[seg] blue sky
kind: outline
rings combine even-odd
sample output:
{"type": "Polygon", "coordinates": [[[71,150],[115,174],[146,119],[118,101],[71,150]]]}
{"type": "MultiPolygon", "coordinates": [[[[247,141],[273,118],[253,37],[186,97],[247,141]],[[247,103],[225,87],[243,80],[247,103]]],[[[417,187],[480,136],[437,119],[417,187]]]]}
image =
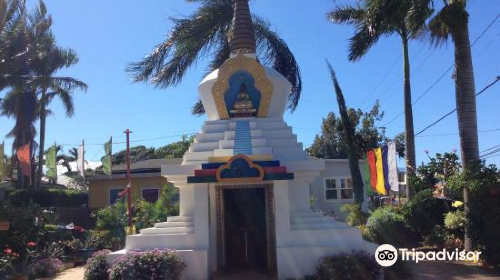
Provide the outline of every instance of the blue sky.
{"type": "MultiPolygon", "coordinates": [[[[190,115],[190,108],[197,98],[197,85],[201,81],[206,65],[205,59],[189,71],[180,86],[160,90],[146,84],[132,84],[129,76],[124,70],[127,64],[138,60],[150,52],[154,46],[164,40],[172,25],[168,17],[188,16],[198,5],[179,0],[114,0],[45,0],[54,20],[53,30],[60,45],[76,50],[80,58],[79,65],[58,74],[77,77],[90,85],[87,93],[75,93],[76,115],[70,119],[66,118],[58,101],[53,102],[51,109],[56,113],[47,120],[47,143],[63,143],[65,151],[85,139],[88,160],[98,160],[103,154],[102,144],[112,136],[115,142],[124,142],[124,131],[128,126],[134,132],[131,136],[132,145],[161,146],[180,139],[180,135],[197,132],[205,118],[190,115]]],[[[386,117],[378,125],[387,127],[387,136],[393,136],[405,129],[402,116],[386,124],[403,110],[401,44],[396,36],[383,38],[361,61],[352,63],[347,60],[348,46],[347,40],[353,33],[353,27],[328,23],[324,14],[335,7],[335,0],[277,0],[269,1],[255,0],[250,3],[252,11],[270,21],[273,27],[289,45],[301,67],[303,82],[303,96],[296,112],[286,115],[285,119],[307,148],[312,142],[315,134],[319,132],[322,119],[329,112],[338,110],[324,58],[329,59],[336,71],[349,106],[366,110],[379,98],[386,117]]],[[[453,46],[451,42],[437,50],[424,41],[413,41],[409,47],[412,66],[412,88],[414,100],[426,91],[453,63],[453,46]]],[[[500,18],[472,48],[477,91],[500,75],[500,18]]],[[[454,86],[450,71],[414,107],[414,125],[417,132],[455,107],[454,86]]],[[[499,83],[477,98],[479,131],[481,151],[500,144],[499,83]]],[[[456,114],[454,114],[416,138],[417,163],[427,159],[423,151],[428,149],[431,154],[459,148],[456,114]]],[[[470,13],[470,35],[472,42],[500,12],[500,0],[471,0],[468,9],[470,13]]],[[[6,135],[13,125],[13,121],[0,116],[0,136],[6,135]]],[[[125,148],[125,144],[115,144],[112,150],[117,151],[125,148]]],[[[487,159],[491,163],[500,163],[500,156],[487,159]]],[[[13,140],[6,138],[5,142],[9,146],[13,140]]]]}

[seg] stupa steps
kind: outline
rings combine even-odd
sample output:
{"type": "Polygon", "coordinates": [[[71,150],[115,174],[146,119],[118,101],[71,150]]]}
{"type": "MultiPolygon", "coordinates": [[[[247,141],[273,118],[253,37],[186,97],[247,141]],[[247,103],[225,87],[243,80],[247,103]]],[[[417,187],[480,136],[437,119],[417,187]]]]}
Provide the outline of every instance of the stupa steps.
{"type": "Polygon", "coordinates": [[[193,227],[194,223],[192,222],[161,222],[159,223],[155,223],[154,226],[156,228],[161,228],[178,227],[193,227]]]}
{"type": "Polygon", "coordinates": [[[140,250],[152,249],[161,247],[174,249],[179,250],[185,250],[192,249],[196,248],[196,244],[195,239],[193,233],[184,233],[180,234],[179,233],[175,234],[153,234],[145,236],[146,235],[130,235],[126,237],[126,249],[131,250],[142,249],[140,250]]]}
{"type": "Polygon", "coordinates": [[[193,222],[193,217],[191,216],[171,216],[167,217],[167,222],[193,222]]]}
{"type": "MultiPolygon", "coordinates": [[[[189,152],[201,152],[214,150],[219,149],[233,149],[235,145],[235,140],[220,140],[217,142],[195,143],[190,144],[189,152]]],[[[267,147],[267,143],[266,139],[262,138],[255,138],[250,140],[251,142],[251,146],[254,148],[267,147]]]]}
{"type": "Polygon", "coordinates": [[[321,212],[315,212],[310,211],[306,212],[291,213],[290,218],[290,225],[292,230],[309,230],[332,229],[337,229],[348,228],[347,224],[340,222],[336,221],[334,218],[326,216],[321,212]]]}
{"type": "Polygon", "coordinates": [[[140,232],[141,235],[147,235],[166,234],[180,234],[193,233],[195,228],[191,227],[165,227],[159,228],[153,227],[155,228],[150,228],[142,229],[140,232]]]}

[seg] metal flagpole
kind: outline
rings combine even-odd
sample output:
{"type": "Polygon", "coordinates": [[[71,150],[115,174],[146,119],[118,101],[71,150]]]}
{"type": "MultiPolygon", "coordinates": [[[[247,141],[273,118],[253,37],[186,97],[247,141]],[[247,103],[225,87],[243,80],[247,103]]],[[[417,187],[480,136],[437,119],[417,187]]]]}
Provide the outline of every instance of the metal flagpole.
{"type": "Polygon", "coordinates": [[[55,178],[54,180],[56,181],[54,182],[56,186],[57,184],[57,145],[56,141],[54,141],[55,157],[55,171],[54,169],[55,174],[55,178]]]}
{"type": "Polygon", "coordinates": [[[130,159],[130,145],[129,136],[132,132],[127,128],[128,129],[124,132],[126,135],[126,150],[127,170],[127,177],[128,181],[127,190],[128,213],[128,219],[129,231],[131,234],[132,228],[132,223],[131,202],[131,180],[130,159]]]}
{"type": "Polygon", "coordinates": [[[83,138],[82,141],[82,176],[84,179],[85,181],[85,172],[84,174],[85,170],[85,143],[83,138]]]}

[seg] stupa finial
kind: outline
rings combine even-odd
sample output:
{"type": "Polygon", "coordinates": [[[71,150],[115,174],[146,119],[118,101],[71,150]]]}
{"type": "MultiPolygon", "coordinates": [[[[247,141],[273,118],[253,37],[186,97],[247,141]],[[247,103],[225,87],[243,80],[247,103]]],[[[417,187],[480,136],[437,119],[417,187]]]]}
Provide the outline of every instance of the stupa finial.
{"type": "Polygon", "coordinates": [[[240,54],[242,53],[247,54],[249,53],[254,54],[256,51],[256,41],[252,23],[251,15],[248,0],[234,0],[234,9],[233,24],[232,33],[230,36],[229,41],[231,53],[236,54],[240,54]]]}

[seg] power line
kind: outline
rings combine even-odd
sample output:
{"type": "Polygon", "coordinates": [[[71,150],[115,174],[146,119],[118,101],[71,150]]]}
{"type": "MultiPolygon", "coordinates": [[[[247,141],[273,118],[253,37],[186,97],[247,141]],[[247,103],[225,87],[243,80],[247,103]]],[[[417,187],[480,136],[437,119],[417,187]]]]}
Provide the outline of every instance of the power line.
{"type": "MultiPolygon", "coordinates": [[[[415,136],[417,136],[425,131],[431,127],[442,121],[444,119],[455,112],[456,112],[457,108],[454,109],[443,116],[434,122],[415,134],[415,136]]],[[[500,76],[497,76],[495,80],[480,91],[474,96],[478,96],[484,92],[495,84],[500,80],[500,76]]]]}
{"type": "MultiPolygon", "coordinates": [[[[445,133],[439,134],[421,135],[417,137],[435,137],[448,136],[452,136],[460,134],[457,132],[453,132],[455,133],[445,133]]],[[[500,131],[500,128],[496,129],[482,130],[477,131],[480,133],[495,132],[500,131]]]]}
{"type": "MultiPolygon", "coordinates": [[[[190,132],[192,133],[187,133],[172,135],[161,136],[157,137],[134,140],[131,140],[130,143],[144,142],[170,138],[184,136],[184,135],[188,136],[196,134],[196,132],[190,132]]],[[[85,144],[87,146],[100,146],[104,145],[105,140],[101,143],[97,143],[85,144]]],[[[124,144],[127,142],[125,141],[122,141],[118,142],[114,142],[111,144],[124,144]]],[[[81,145],[79,144],[60,144],[63,145],[67,145],[72,146],[81,145]]]]}
{"type": "Polygon", "coordinates": [[[499,144],[497,145],[496,145],[480,152],[481,154],[491,150],[494,149],[499,148],[500,146],[500,144],[499,144]]]}
{"type": "MultiPolygon", "coordinates": [[[[416,100],[412,102],[412,106],[414,105],[426,95],[447,75],[449,71],[453,69],[454,65],[453,63],[449,68],[446,69],[444,73],[440,76],[438,78],[429,88],[420,95],[418,96],[416,100]]],[[[471,48],[480,40],[493,25],[498,19],[500,16],[500,12],[488,25],[473,42],[471,45],[471,48]]],[[[404,114],[404,111],[402,111],[393,118],[390,121],[383,125],[383,126],[387,126],[404,114]]]]}

